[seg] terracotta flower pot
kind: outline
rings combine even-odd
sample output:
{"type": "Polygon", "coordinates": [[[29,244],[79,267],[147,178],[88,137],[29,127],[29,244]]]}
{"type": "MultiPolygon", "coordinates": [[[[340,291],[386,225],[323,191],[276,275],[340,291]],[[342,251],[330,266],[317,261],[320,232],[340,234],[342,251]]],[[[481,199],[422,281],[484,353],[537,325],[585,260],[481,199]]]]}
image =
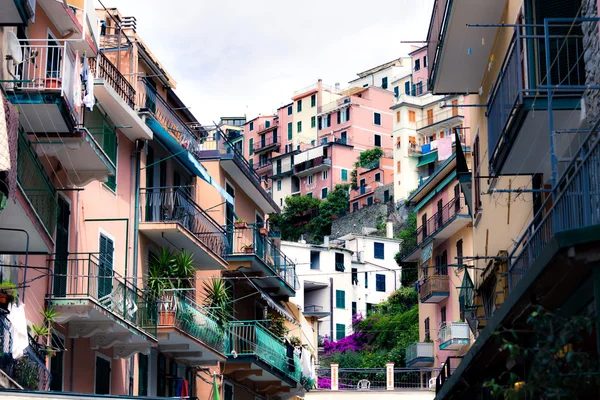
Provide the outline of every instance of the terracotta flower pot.
{"type": "Polygon", "coordinates": [[[45,81],[45,88],[48,89],[58,89],[60,88],[62,84],[62,80],[58,78],[46,78],[45,81]]]}
{"type": "Polygon", "coordinates": [[[245,222],[235,222],[234,225],[235,228],[238,229],[246,229],[247,227],[247,223],[245,222]]]}
{"type": "Polygon", "coordinates": [[[266,228],[261,228],[260,227],[259,232],[262,236],[267,236],[268,233],[266,228]]]}
{"type": "Polygon", "coordinates": [[[14,296],[10,295],[6,293],[0,292],[0,308],[7,310],[10,303],[11,304],[14,300],[14,296]]]}
{"type": "Polygon", "coordinates": [[[253,247],[245,247],[244,250],[245,253],[248,254],[252,254],[253,252],[253,247]]]}
{"type": "Polygon", "coordinates": [[[159,311],[159,325],[162,326],[170,326],[174,325],[175,317],[175,311],[159,311]]]}

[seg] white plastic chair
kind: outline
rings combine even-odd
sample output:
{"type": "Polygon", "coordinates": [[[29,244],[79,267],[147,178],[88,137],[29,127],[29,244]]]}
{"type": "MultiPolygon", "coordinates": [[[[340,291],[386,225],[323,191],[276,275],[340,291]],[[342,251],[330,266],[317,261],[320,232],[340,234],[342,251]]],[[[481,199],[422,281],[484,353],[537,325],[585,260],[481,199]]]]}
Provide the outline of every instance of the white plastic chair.
{"type": "Polygon", "coordinates": [[[359,381],[357,385],[357,390],[370,390],[370,381],[366,379],[363,379],[359,381]]]}

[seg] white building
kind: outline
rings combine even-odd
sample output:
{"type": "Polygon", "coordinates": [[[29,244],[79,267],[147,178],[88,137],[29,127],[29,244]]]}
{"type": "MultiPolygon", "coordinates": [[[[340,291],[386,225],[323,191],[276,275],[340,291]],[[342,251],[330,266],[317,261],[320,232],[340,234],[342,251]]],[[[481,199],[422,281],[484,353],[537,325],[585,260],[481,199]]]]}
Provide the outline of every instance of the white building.
{"type": "Polygon", "coordinates": [[[411,73],[411,57],[402,57],[378,66],[377,66],[365,71],[358,73],[358,78],[349,82],[349,86],[354,87],[366,87],[370,85],[380,87],[390,91],[394,91],[397,96],[403,90],[399,87],[395,89],[396,85],[392,85],[393,82],[397,82],[401,78],[405,77],[411,73]]]}
{"type": "Polygon", "coordinates": [[[373,306],[387,299],[391,293],[400,288],[400,270],[395,261],[394,256],[399,250],[400,241],[388,238],[351,234],[331,242],[326,237],[324,245],[312,245],[301,242],[282,241],[281,248],[284,253],[295,262],[300,286],[292,300],[301,308],[305,316],[319,318],[319,336],[327,336],[337,341],[352,332],[352,317],[356,314],[367,315],[373,306]]]}

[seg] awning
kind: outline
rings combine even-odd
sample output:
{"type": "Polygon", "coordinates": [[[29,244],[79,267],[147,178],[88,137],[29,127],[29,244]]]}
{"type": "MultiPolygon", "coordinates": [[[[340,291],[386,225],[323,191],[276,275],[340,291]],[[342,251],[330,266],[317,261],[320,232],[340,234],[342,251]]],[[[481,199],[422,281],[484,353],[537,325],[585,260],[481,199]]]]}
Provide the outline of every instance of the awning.
{"type": "Polygon", "coordinates": [[[295,318],[286,311],[283,307],[278,304],[266,293],[259,287],[252,282],[251,278],[248,278],[248,282],[258,291],[262,299],[266,302],[268,306],[276,311],[289,321],[295,324],[295,325],[299,325],[295,318]]]}
{"type": "Polygon", "coordinates": [[[418,167],[437,161],[438,157],[437,151],[433,151],[424,155],[420,158],[418,163],[417,166],[418,167]]]}
{"type": "Polygon", "coordinates": [[[217,190],[225,200],[231,204],[235,203],[232,196],[227,193],[225,189],[218,184],[210,175],[206,169],[201,164],[190,152],[182,147],[177,140],[170,135],[162,126],[160,123],[153,118],[147,118],[146,123],[155,134],[155,138],[164,146],[185,166],[192,172],[217,189],[217,190]]]}

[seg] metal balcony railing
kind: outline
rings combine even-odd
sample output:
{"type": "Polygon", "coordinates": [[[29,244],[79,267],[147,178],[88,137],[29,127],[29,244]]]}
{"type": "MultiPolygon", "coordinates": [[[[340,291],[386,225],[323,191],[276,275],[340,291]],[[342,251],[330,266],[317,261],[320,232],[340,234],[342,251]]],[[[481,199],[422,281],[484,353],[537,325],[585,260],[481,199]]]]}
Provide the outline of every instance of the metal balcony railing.
{"type": "Polygon", "coordinates": [[[450,322],[441,327],[438,331],[438,336],[440,347],[444,344],[453,340],[470,340],[470,330],[467,322],[450,322]]]}
{"type": "Polygon", "coordinates": [[[298,280],[296,275],[295,264],[283,254],[278,246],[269,238],[267,229],[255,224],[244,224],[245,227],[235,224],[239,226],[231,226],[227,229],[230,246],[228,250],[228,255],[232,256],[244,254],[250,254],[259,257],[268,267],[294,290],[298,289],[298,280]]]}
{"type": "Polygon", "coordinates": [[[158,222],[169,223],[176,222],[186,229],[208,248],[220,257],[224,257],[228,246],[226,233],[220,225],[198,205],[182,187],[157,187],[155,188],[141,188],[139,197],[140,217],[140,222],[158,222]]]}
{"type": "Polygon", "coordinates": [[[312,313],[319,312],[323,312],[324,310],[323,306],[315,305],[311,305],[309,306],[305,306],[304,308],[304,312],[307,313],[314,312],[312,313]]]}
{"type": "Polygon", "coordinates": [[[95,77],[104,79],[130,107],[131,109],[135,109],[135,104],[136,92],[133,87],[110,60],[106,56],[103,52],[99,52],[97,56],[96,62],[90,62],[90,68],[95,77]]]}
{"type": "Polygon", "coordinates": [[[319,157],[314,159],[303,162],[295,165],[295,171],[296,173],[300,173],[309,169],[321,166],[331,166],[331,158],[319,157]]]}
{"type": "Polygon", "coordinates": [[[68,46],[68,41],[61,45],[53,41],[32,41],[33,45],[26,41],[19,41],[23,58],[23,62],[13,67],[11,62],[11,76],[21,81],[12,87],[15,89],[36,92],[51,92],[60,93],[72,111],[76,111],[75,106],[76,102],[74,89],[76,60],[74,54],[68,46]]]}
{"type": "Polygon", "coordinates": [[[189,127],[172,108],[163,97],[159,95],[155,88],[144,78],[141,82],[138,88],[138,105],[141,110],[147,110],[151,112],[156,120],[162,125],[162,127],[186,149],[195,154],[202,150],[198,138],[189,127]]]}
{"type": "Polygon", "coordinates": [[[58,204],[56,198],[56,190],[50,178],[47,174],[36,152],[26,134],[21,129],[19,132],[17,161],[17,179],[19,184],[27,198],[49,235],[53,236],[56,225],[58,212],[58,204]]]}
{"type": "Polygon", "coordinates": [[[462,360],[464,356],[449,356],[446,360],[442,367],[442,368],[437,377],[436,382],[436,395],[440,391],[445,382],[449,379],[456,369],[462,360]]]}
{"type": "Polygon", "coordinates": [[[488,131],[488,149],[492,163],[497,148],[503,145],[506,133],[510,130],[518,110],[524,103],[524,96],[547,97],[547,86],[549,81],[556,91],[555,97],[572,96],[577,93],[581,96],[582,90],[576,87],[584,87],[586,77],[584,65],[584,57],[585,48],[582,43],[581,22],[575,19],[569,22],[570,29],[565,29],[565,23],[550,24],[547,32],[535,35],[523,35],[516,29],[503,62],[501,70],[495,82],[487,109],[488,131]],[[535,61],[535,65],[530,65],[527,52],[533,52],[532,57],[535,61]],[[548,57],[555,61],[546,66],[548,57]],[[524,54],[525,43],[528,51],[524,54]],[[565,34],[567,30],[571,34],[565,34]]]}
{"type": "Polygon", "coordinates": [[[440,123],[444,121],[450,121],[454,118],[462,118],[463,116],[459,111],[458,107],[450,106],[450,105],[445,109],[432,115],[422,119],[416,122],[416,126],[417,130],[420,130],[436,124],[440,123]]]}
{"type": "Polygon", "coordinates": [[[430,296],[435,293],[449,293],[449,279],[448,275],[433,275],[428,277],[425,281],[419,288],[419,295],[420,299],[424,299],[430,296]]]}
{"type": "Polygon", "coordinates": [[[51,376],[45,364],[45,357],[34,349],[37,344],[30,339],[30,345],[25,349],[22,357],[17,360],[14,359],[11,353],[12,349],[12,337],[11,333],[12,327],[10,321],[5,317],[0,317],[0,349],[2,352],[0,355],[0,369],[26,390],[43,391],[47,391],[49,388],[51,376]]]}
{"type": "Polygon", "coordinates": [[[267,121],[263,123],[258,125],[256,132],[258,134],[268,129],[270,129],[275,127],[278,125],[274,122],[276,121],[267,121]]]}
{"type": "Polygon", "coordinates": [[[509,257],[509,293],[513,290],[527,272],[529,268],[540,255],[547,245],[557,233],[591,226],[600,225],[600,159],[600,149],[599,120],[591,130],[574,156],[571,162],[565,169],[553,192],[548,196],[516,244],[509,257]]]}
{"type": "Polygon", "coordinates": [[[254,152],[259,152],[264,149],[272,147],[276,147],[280,145],[280,140],[279,135],[275,134],[271,134],[274,132],[263,135],[260,139],[255,142],[253,148],[254,152]]]}
{"type": "Polygon", "coordinates": [[[416,233],[417,239],[417,244],[421,244],[427,239],[438,233],[445,225],[447,223],[458,215],[467,213],[464,197],[454,198],[444,205],[441,211],[436,213],[426,221],[424,225],[419,226],[416,233]]]}
{"type": "Polygon", "coordinates": [[[405,355],[405,360],[407,363],[418,358],[434,358],[434,342],[418,342],[410,345],[406,348],[405,355]]]}
{"type": "Polygon", "coordinates": [[[292,358],[287,356],[287,350],[283,342],[283,338],[276,337],[264,326],[258,321],[234,321],[229,328],[229,337],[227,344],[226,355],[232,356],[233,352],[237,353],[236,357],[242,357],[253,356],[258,358],[273,368],[284,374],[295,381],[300,382],[302,372],[302,368],[299,357],[294,353],[292,358]]]}
{"type": "Polygon", "coordinates": [[[221,353],[225,353],[225,342],[226,334],[224,328],[218,324],[209,312],[184,294],[187,292],[174,290],[176,291],[166,292],[162,299],[157,301],[156,304],[158,319],[158,326],[166,326],[162,323],[169,320],[160,318],[161,313],[168,312],[174,313],[174,321],[172,325],[204,343],[204,344],[221,353]]]}
{"type": "Polygon", "coordinates": [[[429,80],[431,80],[436,69],[434,65],[438,62],[437,57],[441,53],[442,45],[441,38],[443,34],[443,30],[446,26],[446,15],[448,0],[435,0],[434,4],[427,37],[428,44],[427,53],[427,58],[429,61],[429,80]]]}
{"type": "Polygon", "coordinates": [[[50,301],[80,298],[87,298],[116,316],[125,320],[152,335],[156,335],[156,311],[143,293],[131,282],[113,270],[112,255],[100,253],[69,253],[68,256],[55,255],[47,261],[54,272],[52,276],[52,292],[49,296],[50,301]]]}

